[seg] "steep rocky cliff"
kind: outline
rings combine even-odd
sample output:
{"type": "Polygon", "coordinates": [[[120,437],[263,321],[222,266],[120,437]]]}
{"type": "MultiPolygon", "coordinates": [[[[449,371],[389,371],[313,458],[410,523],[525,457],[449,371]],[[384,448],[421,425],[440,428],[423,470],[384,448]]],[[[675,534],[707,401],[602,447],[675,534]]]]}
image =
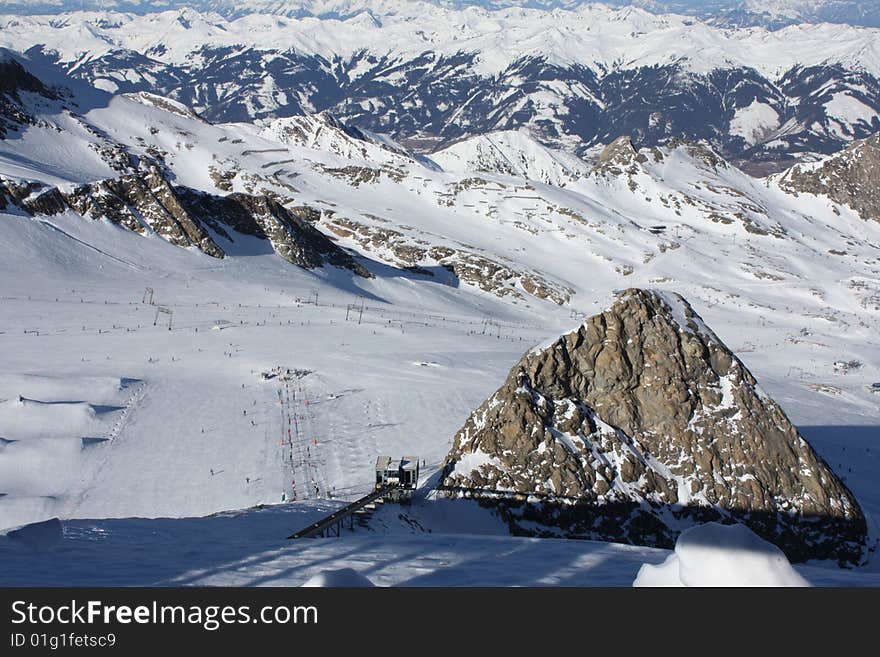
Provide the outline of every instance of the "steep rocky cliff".
{"type": "Polygon", "coordinates": [[[326,262],[332,265],[349,269],[362,277],[372,277],[371,273],[362,266],[350,255],[312,226],[313,216],[320,213],[307,206],[289,209],[270,196],[235,193],[225,196],[218,196],[179,188],[178,193],[182,204],[189,213],[200,217],[218,233],[231,240],[228,228],[240,233],[270,240],[276,253],[289,262],[308,269],[320,267],[326,262]]]}
{"type": "Polygon", "coordinates": [[[847,205],[860,214],[862,218],[880,222],[880,132],[868,138],[856,141],[840,152],[817,163],[795,165],[777,178],[780,186],[787,191],[794,193],[802,192],[816,194],[824,194],[837,203],[847,205]]]}
{"type": "Polygon", "coordinates": [[[0,140],[5,139],[9,131],[18,129],[22,126],[35,124],[37,120],[22,102],[21,95],[26,92],[48,99],[59,99],[58,92],[47,87],[38,79],[30,73],[4,49],[0,47],[0,140]]]}
{"type": "Polygon", "coordinates": [[[269,240],[276,254],[293,264],[310,270],[328,264],[349,269],[358,275],[368,277],[373,276],[349,254],[311,225],[315,211],[307,207],[289,209],[270,196],[239,193],[217,196],[170,184],[158,166],[152,165],[137,172],[78,186],[68,191],[32,183],[0,179],[0,209],[13,205],[31,215],[54,215],[69,209],[89,219],[105,219],[141,234],[153,232],[176,246],[197,249],[212,257],[223,258],[227,253],[218,242],[219,237],[233,244],[238,233],[269,240]]]}
{"type": "Polygon", "coordinates": [[[451,495],[473,496],[496,503],[514,531],[671,546],[680,530],[696,521],[737,519],[783,549],[793,559],[828,558],[857,562],[864,548],[866,521],[854,497],[800,435],[778,405],[762,392],[752,375],[681,297],[673,293],[631,289],[622,293],[614,305],[548,346],[530,351],[512,370],[501,388],[477,409],[458,432],[446,462],[442,487],[451,495]]]}

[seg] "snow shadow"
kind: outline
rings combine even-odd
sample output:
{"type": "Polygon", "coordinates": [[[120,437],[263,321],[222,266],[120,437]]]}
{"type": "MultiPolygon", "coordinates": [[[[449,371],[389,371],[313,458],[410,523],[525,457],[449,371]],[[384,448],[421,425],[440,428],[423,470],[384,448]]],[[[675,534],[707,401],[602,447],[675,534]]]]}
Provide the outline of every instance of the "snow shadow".
{"type": "Polygon", "coordinates": [[[468,497],[499,514],[513,535],[546,538],[562,538],[604,541],[649,547],[672,549],[681,531],[697,524],[716,522],[723,524],[743,523],[762,538],[780,548],[792,564],[813,560],[835,560],[842,566],[864,565],[869,557],[872,540],[867,527],[868,517],[856,519],[813,514],[773,513],[743,508],[728,508],[626,501],[597,502],[541,495],[520,495],[480,489],[442,486],[438,489],[447,494],[468,497]]]}
{"type": "MultiPolygon", "coordinates": [[[[56,62],[56,54],[45,49],[44,45],[36,45],[21,53],[3,48],[0,51],[6,53],[23,67],[25,71],[39,80],[56,99],[46,99],[58,104],[59,108],[66,107],[76,114],[84,114],[90,111],[108,107],[113,97],[111,93],[98,89],[87,83],[69,76],[56,62]]],[[[6,139],[15,138],[21,134],[16,131],[10,131],[6,139]]]]}
{"type": "MultiPolygon", "coordinates": [[[[250,509],[234,513],[221,513],[201,518],[136,518],[64,521],[63,538],[49,550],[32,551],[0,534],[0,563],[4,564],[0,577],[0,586],[80,586],[99,585],[118,586],[141,585],[174,586],[198,583],[213,577],[242,577],[241,571],[245,569],[261,572],[268,570],[276,574],[284,567],[272,568],[261,566],[288,554],[288,549],[296,545],[284,537],[294,528],[311,523],[335,509],[338,505],[330,502],[317,505],[289,505],[250,509]]],[[[311,566],[314,561],[303,561],[302,566],[311,566]]]]}
{"type": "Polygon", "coordinates": [[[414,281],[434,283],[454,288],[460,287],[460,279],[451,269],[441,265],[434,265],[402,267],[396,267],[359,255],[361,261],[368,270],[376,276],[382,278],[401,278],[414,281]]]}

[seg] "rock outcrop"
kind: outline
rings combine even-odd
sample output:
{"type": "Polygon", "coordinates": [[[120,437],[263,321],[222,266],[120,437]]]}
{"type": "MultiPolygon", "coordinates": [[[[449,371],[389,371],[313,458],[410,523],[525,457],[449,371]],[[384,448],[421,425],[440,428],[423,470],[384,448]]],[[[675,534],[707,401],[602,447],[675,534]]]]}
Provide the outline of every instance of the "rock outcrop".
{"type": "Polygon", "coordinates": [[[270,196],[236,193],[225,196],[218,196],[181,188],[179,194],[182,204],[190,214],[201,217],[215,231],[230,240],[229,228],[239,233],[270,240],[276,253],[285,260],[306,269],[322,267],[325,263],[348,269],[363,277],[374,276],[348,253],[336,245],[313,226],[315,210],[307,206],[289,209],[270,196]]]}
{"type": "Polygon", "coordinates": [[[861,218],[880,222],[880,138],[880,132],[868,138],[856,141],[840,152],[817,163],[801,164],[795,165],[779,176],[778,183],[785,190],[794,193],[800,192],[826,195],[833,201],[850,207],[860,214],[861,218]]]}
{"type": "Polygon", "coordinates": [[[536,298],[549,300],[560,306],[569,302],[572,290],[548,280],[537,272],[522,269],[512,262],[500,262],[478,253],[464,246],[433,245],[425,238],[409,235],[391,228],[371,226],[348,218],[329,213],[324,223],[326,229],[341,238],[354,240],[363,250],[374,252],[381,258],[417,273],[432,275],[426,267],[439,265],[454,275],[456,279],[502,298],[525,299],[523,292],[536,298]]]}
{"type": "Polygon", "coordinates": [[[30,93],[54,100],[59,98],[58,92],[45,86],[41,81],[26,70],[7,50],[0,48],[0,139],[5,139],[9,131],[17,129],[24,125],[32,125],[38,122],[22,102],[21,93],[30,93]]]}
{"type": "MultiPolygon", "coordinates": [[[[176,246],[197,248],[209,256],[223,258],[224,252],[210,235],[198,218],[189,212],[182,205],[175,190],[156,166],[151,166],[146,171],[125,175],[119,178],[100,181],[76,188],[71,193],[61,194],[68,206],[81,215],[95,219],[106,218],[137,232],[153,231],[176,246]]],[[[40,213],[40,208],[31,204],[31,210],[40,213]]]]}
{"type": "Polygon", "coordinates": [[[269,240],[275,252],[286,261],[306,269],[313,269],[328,264],[349,269],[359,276],[373,276],[350,255],[313,226],[316,211],[306,206],[290,209],[269,196],[237,193],[226,196],[216,196],[171,184],[155,164],[133,173],[78,186],[68,191],[33,183],[0,179],[0,210],[12,204],[30,215],[53,215],[69,210],[89,219],[105,219],[140,234],[155,233],[176,246],[196,249],[212,257],[222,258],[227,255],[218,238],[234,243],[238,233],[269,240]]]}
{"type": "Polygon", "coordinates": [[[619,176],[625,173],[632,175],[638,173],[638,164],[647,161],[647,157],[637,151],[632,142],[630,137],[625,135],[617,138],[607,145],[600,154],[592,170],[593,175],[604,175],[619,176]]]}
{"type": "Polygon", "coordinates": [[[459,431],[446,461],[442,486],[449,495],[474,497],[496,504],[515,532],[589,538],[671,547],[680,531],[695,522],[739,520],[784,550],[790,559],[833,558],[852,563],[862,558],[866,537],[866,521],[854,496],[804,440],[777,404],[762,392],[751,373],[703,322],[684,299],[673,293],[627,289],[614,305],[548,346],[530,351],[511,371],[503,386],[476,410],[459,431]]]}

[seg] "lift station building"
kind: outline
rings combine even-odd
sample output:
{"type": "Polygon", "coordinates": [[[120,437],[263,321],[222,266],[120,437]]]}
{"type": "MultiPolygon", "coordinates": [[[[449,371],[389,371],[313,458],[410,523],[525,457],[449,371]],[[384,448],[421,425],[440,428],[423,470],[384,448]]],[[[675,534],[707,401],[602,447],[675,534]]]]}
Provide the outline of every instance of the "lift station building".
{"type": "Polygon", "coordinates": [[[417,488],[419,476],[419,459],[413,456],[394,457],[384,455],[377,457],[376,468],[376,489],[391,485],[396,486],[395,497],[410,499],[413,491],[417,488]]]}

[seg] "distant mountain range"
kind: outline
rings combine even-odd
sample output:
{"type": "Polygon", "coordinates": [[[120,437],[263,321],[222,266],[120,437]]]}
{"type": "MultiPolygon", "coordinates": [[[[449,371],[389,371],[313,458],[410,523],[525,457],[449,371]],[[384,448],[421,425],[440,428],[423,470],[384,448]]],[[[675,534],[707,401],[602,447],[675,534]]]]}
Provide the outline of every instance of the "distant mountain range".
{"type": "MultiPolygon", "coordinates": [[[[458,8],[429,3],[373,0],[285,3],[253,1],[225,14],[182,9],[136,15],[110,12],[54,13],[42,16],[0,16],[0,45],[25,53],[34,61],[61,65],[65,72],[110,92],[155,92],[190,106],[211,122],[264,121],[328,110],[351,127],[387,134],[408,148],[428,154],[475,135],[524,129],[544,145],[589,159],[604,145],[625,134],[638,146],[656,146],[680,137],[703,140],[749,172],[763,174],[838,151],[852,141],[880,131],[880,30],[839,25],[796,25],[773,31],[762,28],[727,29],[683,15],[656,15],[641,9],[570,3],[572,10],[458,8]],[[282,11],[276,15],[243,12],[282,11]]],[[[229,2],[188,3],[211,10],[230,9],[229,2]]],[[[106,3],[102,6],[146,9],[144,3],[106,3]]]]}
{"type": "MultiPolygon", "coordinates": [[[[634,6],[656,14],[671,13],[695,16],[726,27],[759,26],[775,29],[798,23],[813,22],[837,23],[880,28],[880,3],[876,0],[714,0],[707,2],[692,0],[607,0],[601,3],[578,0],[427,0],[435,5],[455,9],[478,7],[496,9],[514,7],[545,9],[572,9],[591,4],[603,4],[613,7],[634,6]]],[[[346,18],[377,6],[387,10],[408,0],[386,0],[367,4],[356,0],[303,0],[286,2],[272,0],[7,0],[4,4],[9,13],[33,14],[77,10],[110,10],[143,13],[186,7],[215,12],[229,19],[253,13],[265,13],[298,18],[308,16],[346,18]]]]}

